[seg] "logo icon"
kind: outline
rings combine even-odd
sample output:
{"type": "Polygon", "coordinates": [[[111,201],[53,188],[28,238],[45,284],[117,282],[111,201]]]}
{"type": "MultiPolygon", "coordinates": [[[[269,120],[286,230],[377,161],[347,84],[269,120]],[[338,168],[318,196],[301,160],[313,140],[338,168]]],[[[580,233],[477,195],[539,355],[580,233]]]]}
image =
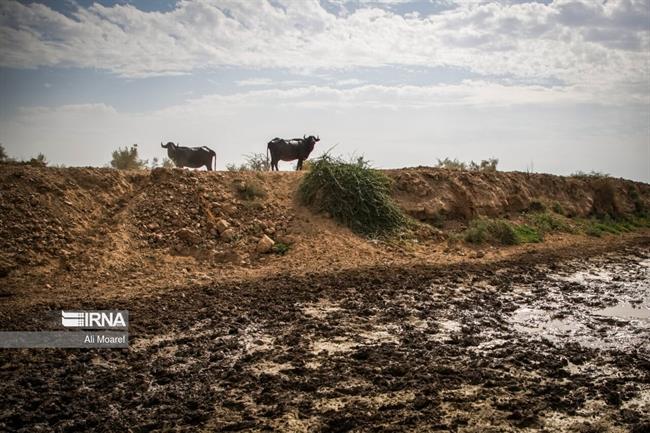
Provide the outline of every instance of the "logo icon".
{"type": "Polygon", "coordinates": [[[83,312],[68,312],[62,311],[62,325],[65,327],[83,327],[85,324],[85,318],[83,312]]]}
{"type": "Polygon", "coordinates": [[[61,311],[61,322],[64,327],[95,329],[122,328],[127,328],[128,314],[124,311],[109,311],[61,311]]]}

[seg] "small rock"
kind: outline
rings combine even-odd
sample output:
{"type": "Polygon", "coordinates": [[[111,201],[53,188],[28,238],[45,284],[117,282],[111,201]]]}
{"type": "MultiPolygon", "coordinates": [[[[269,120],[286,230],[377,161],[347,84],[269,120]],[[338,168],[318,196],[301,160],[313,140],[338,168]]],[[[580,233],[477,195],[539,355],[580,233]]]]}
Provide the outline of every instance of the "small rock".
{"type": "Polygon", "coordinates": [[[236,235],[236,231],[232,228],[226,228],[221,234],[221,238],[225,240],[226,241],[230,241],[234,239],[236,235]]]}
{"type": "Polygon", "coordinates": [[[220,234],[223,234],[230,226],[230,225],[225,219],[221,219],[217,221],[216,226],[217,229],[220,234]]]}
{"type": "Polygon", "coordinates": [[[260,239],[257,245],[256,250],[258,253],[265,253],[269,252],[272,248],[275,242],[269,237],[267,235],[263,235],[260,239]]]}
{"type": "Polygon", "coordinates": [[[197,235],[189,229],[185,228],[181,228],[177,233],[178,238],[185,241],[189,243],[197,243],[199,239],[197,235]]]}

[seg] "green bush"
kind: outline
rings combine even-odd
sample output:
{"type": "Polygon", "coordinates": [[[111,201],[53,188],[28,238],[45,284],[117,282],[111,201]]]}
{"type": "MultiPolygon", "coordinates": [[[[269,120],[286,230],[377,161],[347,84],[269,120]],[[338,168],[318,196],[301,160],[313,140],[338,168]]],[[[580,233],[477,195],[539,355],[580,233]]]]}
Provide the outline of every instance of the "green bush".
{"type": "Polygon", "coordinates": [[[170,159],[166,157],[163,157],[162,163],[162,167],[170,169],[175,167],[175,163],[170,159]]]}
{"type": "Polygon", "coordinates": [[[406,218],[390,196],[390,179],[380,172],[368,167],[364,160],[358,160],[354,162],[346,162],[339,158],[332,157],[327,154],[313,161],[311,169],[303,178],[298,190],[299,199],[302,203],[319,211],[327,212],[337,221],[349,227],[355,232],[365,235],[373,236],[393,233],[404,227],[408,223],[406,218]]]}
{"type": "Polygon", "coordinates": [[[537,229],[542,234],[553,232],[560,232],[571,233],[575,231],[566,218],[554,214],[549,212],[538,212],[527,215],[526,219],[528,223],[537,229]]]}
{"type": "Polygon", "coordinates": [[[565,214],[564,209],[561,204],[557,201],[555,201],[552,205],[551,210],[556,213],[562,215],[564,215],[565,214]]]}
{"type": "Polygon", "coordinates": [[[245,162],[238,166],[235,164],[227,164],[225,168],[229,171],[268,171],[270,168],[270,163],[267,157],[264,153],[253,153],[249,154],[244,154],[245,162]]]}
{"type": "Polygon", "coordinates": [[[496,242],[506,245],[517,244],[517,236],[511,225],[507,221],[499,219],[484,219],[482,218],[471,221],[469,226],[465,233],[465,241],[472,243],[496,242]]]}
{"type": "Polygon", "coordinates": [[[542,235],[533,227],[526,225],[520,225],[514,224],[504,219],[498,219],[481,218],[471,221],[469,227],[464,233],[464,237],[465,241],[478,244],[483,243],[496,243],[504,245],[512,245],[524,243],[533,243],[542,241],[542,235]]]}
{"type": "Polygon", "coordinates": [[[44,167],[48,165],[48,161],[43,153],[39,153],[36,158],[31,158],[28,163],[33,166],[40,166],[44,167]]]}
{"type": "Polygon", "coordinates": [[[497,171],[497,167],[499,160],[496,158],[490,158],[486,160],[483,160],[478,163],[474,162],[473,160],[468,163],[446,157],[443,159],[438,159],[437,165],[434,167],[452,170],[471,171],[487,171],[492,172],[497,171]]]}
{"type": "Polygon", "coordinates": [[[635,208],[634,213],[638,216],[646,216],[648,212],[647,206],[643,202],[639,193],[636,189],[629,190],[629,196],[633,203],[635,208]]]}
{"type": "Polygon", "coordinates": [[[528,207],[528,210],[532,212],[542,212],[546,211],[546,205],[540,201],[536,200],[532,201],[528,207]]]}
{"type": "Polygon", "coordinates": [[[138,155],[138,148],[136,143],[129,148],[125,147],[112,152],[112,159],[110,163],[111,167],[118,169],[140,169],[145,168],[148,162],[145,160],[141,160],[138,155]]]}
{"type": "Polygon", "coordinates": [[[593,171],[587,172],[579,171],[575,172],[570,175],[572,177],[587,179],[588,178],[607,178],[611,176],[607,173],[595,171],[591,170],[593,171]]]}
{"type": "Polygon", "coordinates": [[[524,224],[522,225],[515,225],[514,229],[518,243],[538,243],[543,241],[543,235],[539,231],[534,228],[524,224]]]}
{"type": "Polygon", "coordinates": [[[650,227],[650,221],[647,217],[631,216],[618,219],[614,219],[608,216],[601,218],[592,218],[588,220],[584,220],[582,224],[584,232],[589,235],[599,237],[605,234],[619,234],[633,231],[639,228],[646,228],[650,227]]]}
{"type": "Polygon", "coordinates": [[[284,243],[278,242],[273,245],[272,250],[275,253],[280,255],[284,255],[289,251],[290,247],[290,245],[284,243]]]}

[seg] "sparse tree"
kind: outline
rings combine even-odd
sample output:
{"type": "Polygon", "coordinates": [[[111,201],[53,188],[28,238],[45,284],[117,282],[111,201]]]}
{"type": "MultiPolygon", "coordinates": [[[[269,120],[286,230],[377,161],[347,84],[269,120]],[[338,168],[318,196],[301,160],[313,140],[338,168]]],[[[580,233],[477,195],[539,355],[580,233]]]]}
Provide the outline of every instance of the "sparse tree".
{"type": "Polygon", "coordinates": [[[437,168],[442,168],[452,170],[484,171],[492,171],[492,172],[497,170],[498,160],[497,158],[490,158],[486,160],[482,160],[479,164],[471,160],[468,164],[457,159],[444,158],[446,159],[438,159],[437,168]]]}
{"type": "Polygon", "coordinates": [[[48,162],[46,159],[45,155],[43,153],[39,153],[36,157],[31,158],[27,163],[33,166],[47,166],[48,162]]]}
{"type": "Polygon", "coordinates": [[[246,164],[250,170],[257,171],[268,171],[270,167],[270,164],[265,154],[263,153],[254,153],[245,155],[246,159],[246,164]]]}
{"type": "Polygon", "coordinates": [[[0,161],[4,161],[8,159],[8,157],[5,150],[3,145],[0,142],[0,161]]]}
{"type": "Polygon", "coordinates": [[[480,171],[497,171],[497,167],[499,160],[496,158],[489,158],[489,159],[481,161],[479,168],[480,171]]]}
{"type": "Polygon", "coordinates": [[[466,163],[462,162],[457,159],[451,159],[447,157],[442,160],[438,158],[438,162],[436,166],[437,168],[441,168],[453,170],[466,170],[467,168],[466,163]]]}
{"type": "Polygon", "coordinates": [[[133,144],[130,148],[126,147],[113,151],[112,154],[111,167],[118,169],[141,169],[147,166],[148,161],[139,159],[138,153],[137,144],[133,144]]]}
{"type": "Polygon", "coordinates": [[[265,153],[253,153],[244,155],[245,159],[245,162],[238,166],[235,164],[227,164],[225,168],[229,171],[268,171],[270,167],[270,164],[266,157],[265,153]]]}
{"type": "Polygon", "coordinates": [[[159,164],[159,160],[158,157],[154,157],[152,161],[151,166],[152,169],[157,168],[159,164]]]}

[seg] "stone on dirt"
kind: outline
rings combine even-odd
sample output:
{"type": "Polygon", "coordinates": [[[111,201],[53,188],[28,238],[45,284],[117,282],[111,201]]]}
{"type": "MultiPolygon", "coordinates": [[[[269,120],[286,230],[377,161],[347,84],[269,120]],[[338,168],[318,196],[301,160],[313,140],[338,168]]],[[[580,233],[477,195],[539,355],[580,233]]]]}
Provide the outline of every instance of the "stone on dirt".
{"type": "Polygon", "coordinates": [[[217,221],[216,226],[217,229],[220,234],[223,234],[230,226],[230,224],[225,219],[221,219],[217,221]]]}
{"type": "Polygon", "coordinates": [[[270,237],[265,234],[260,239],[255,250],[259,253],[266,253],[270,251],[275,243],[270,237]]]}
{"type": "Polygon", "coordinates": [[[200,240],[199,239],[197,234],[191,230],[187,228],[181,228],[177,233],[178,238],[184,241],[192,244],[196,243],[200,240]]]}
{"type": "Polygon", "coordinates": [[[226,241],[230,241],[234,239],[236,235],[236,231],[232,228],[226,228],[221,234],[221,238],[226,241]]]}

